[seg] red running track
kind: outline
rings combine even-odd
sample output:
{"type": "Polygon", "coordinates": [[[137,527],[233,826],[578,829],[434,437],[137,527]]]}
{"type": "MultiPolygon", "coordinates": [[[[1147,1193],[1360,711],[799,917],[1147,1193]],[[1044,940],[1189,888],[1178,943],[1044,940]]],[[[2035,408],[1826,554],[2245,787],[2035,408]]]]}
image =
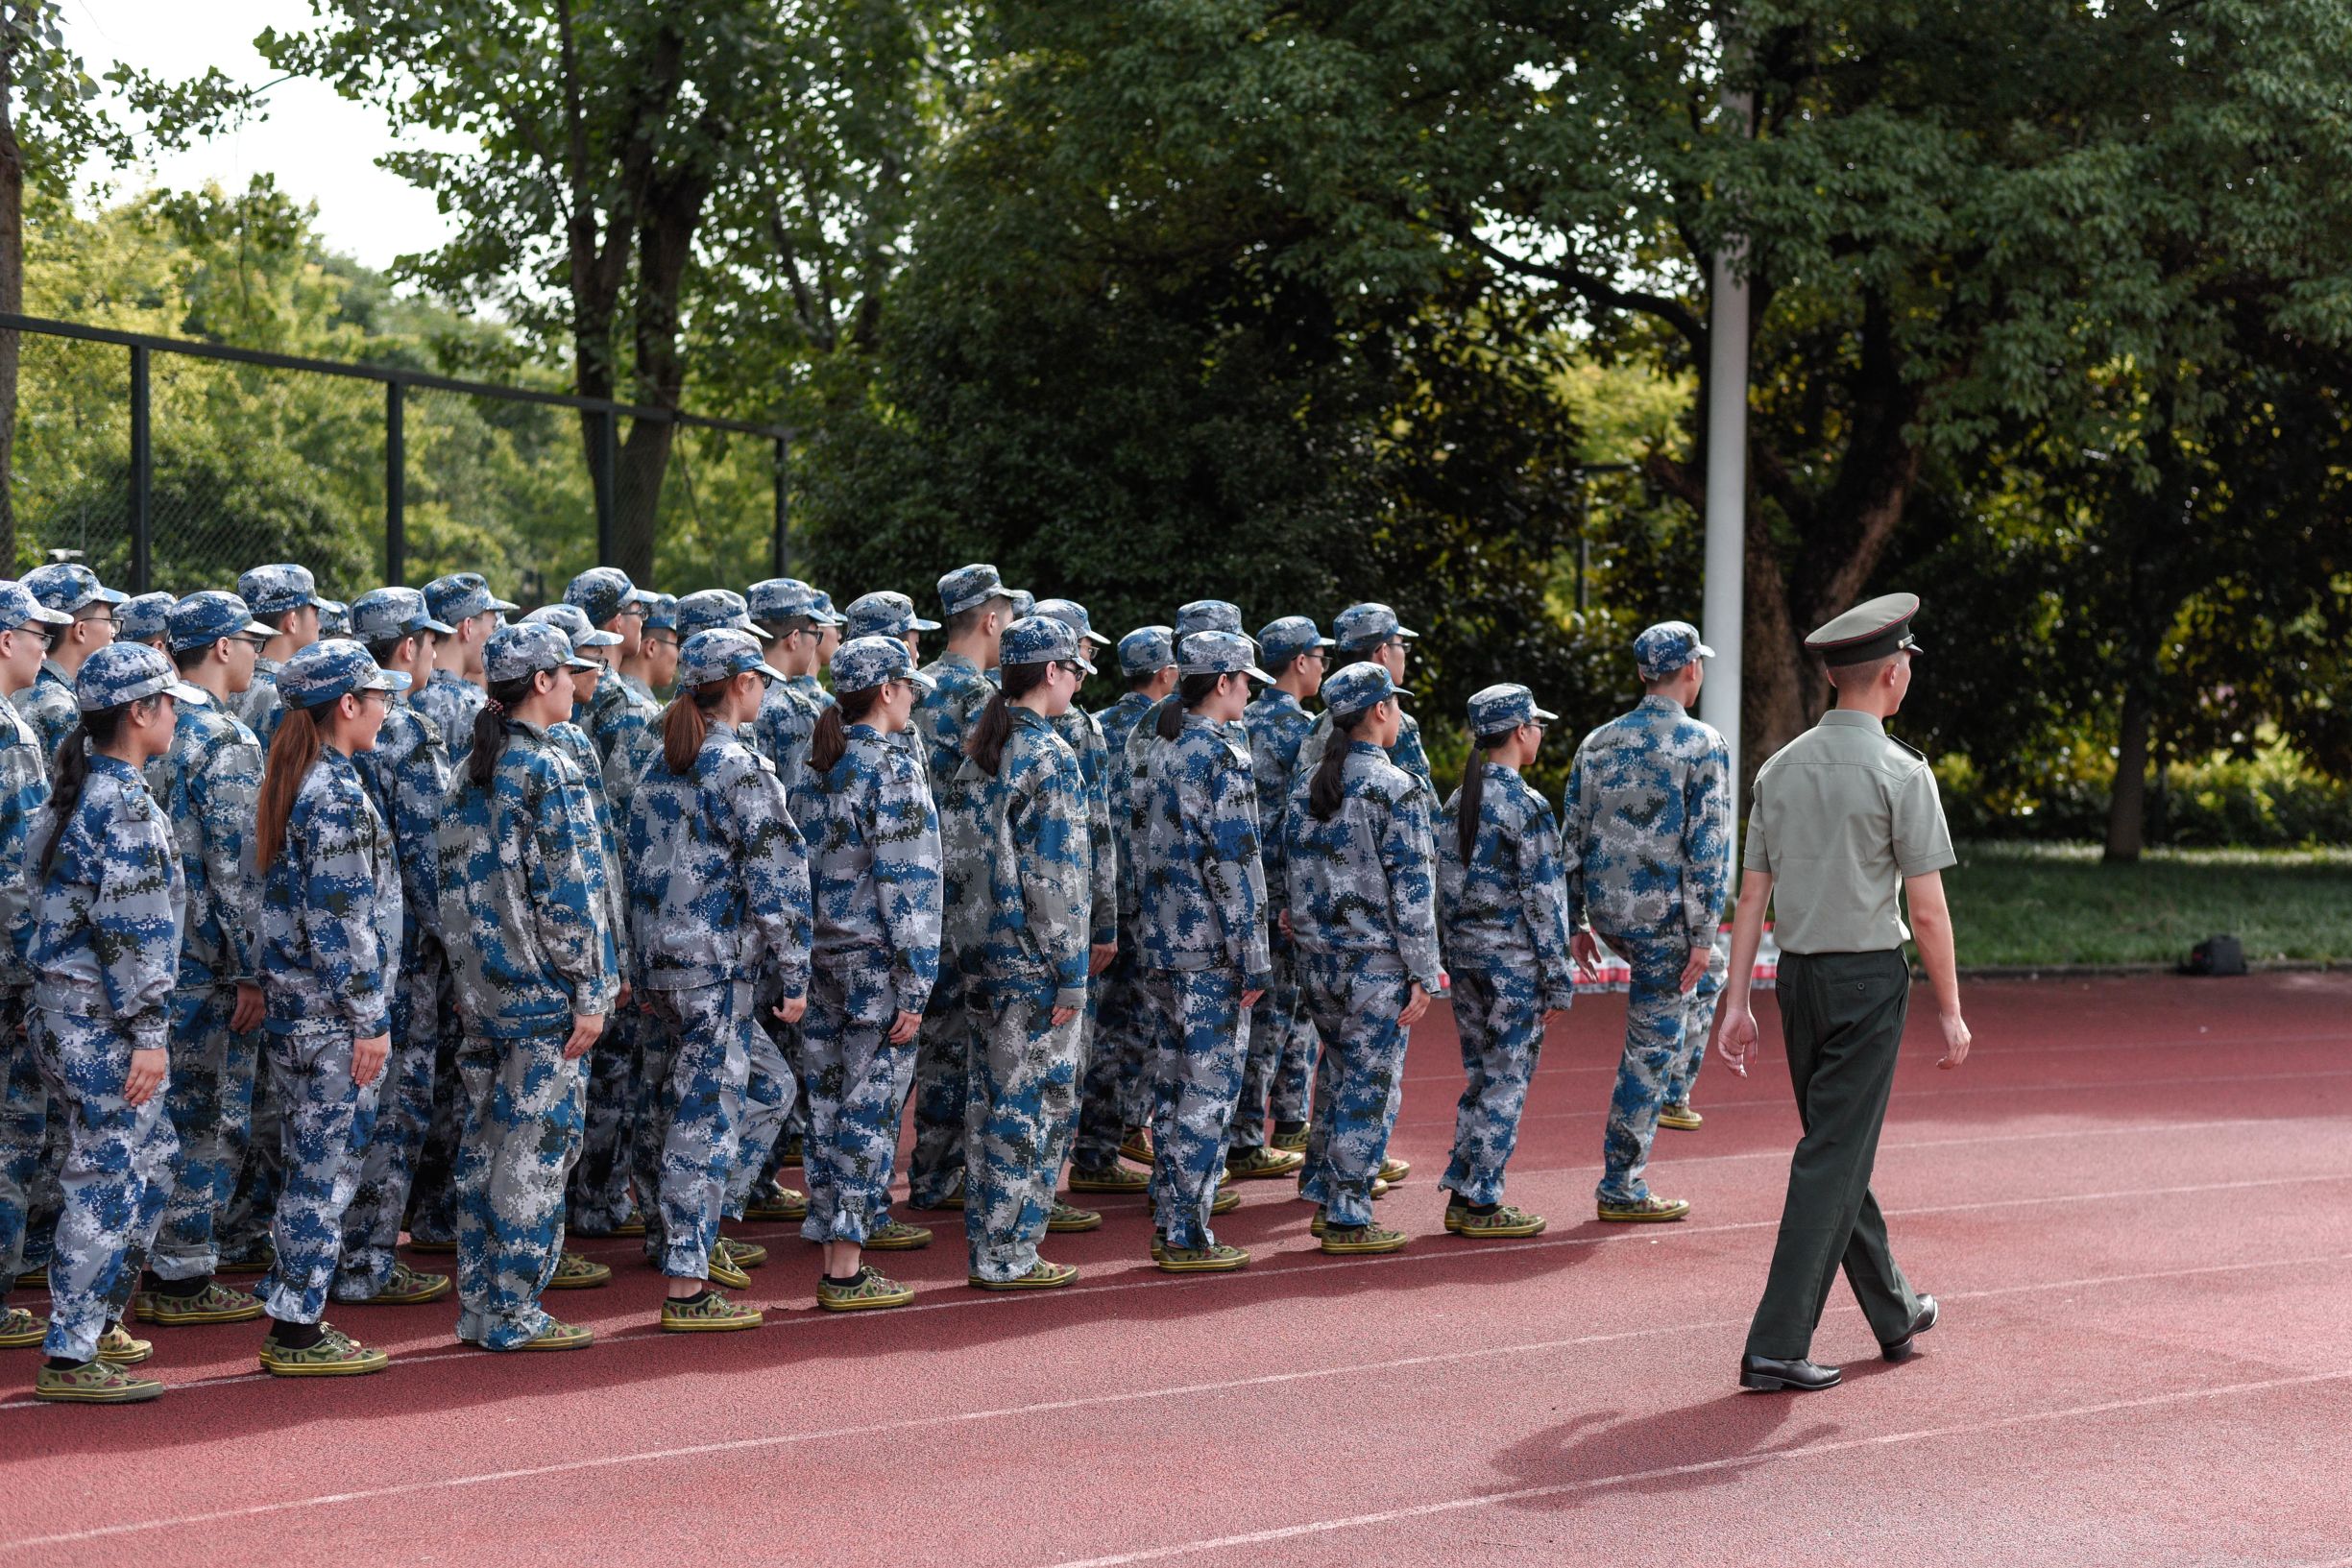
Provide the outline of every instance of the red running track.
{"type": "Polygon", "coordinates": [[[1653,1185],[1695,1203],[1687,1223],[1620,1229],[1588,1219],[1622,1001],[1591,996],[1552,1037],[1512,1173],[1511,1197],[1555,1221],[1533,1242],[1475,1244],[1443,1235],[1437,1194],[1459,1076],[1442,1010],[1417,1033],[1395,1147],[1416,1169],[1381,1210],[1417,1239],[1394,1259],[1322,1259],[1288,1183],[1255,1183],[1219,1234],[1256,1252],[1242,1275],[1174,1279],[1150,1268],[1141,1202],[1114,1198],[1104,1229],[1048,1246],[1085,1270],[1072,1291],[1009,1298],[966,1290],[959,1235],[885,1262],[923,1292],[910,1310],[836,1318],[813,1310],[814,1252],[777,1226],[748,1229],[775,1251],[749,1294],[771,1311],[762,1332],[683,1339],[651,1330],[661,1285],[621,1242],[589,1246],[619,1268],[612,1288],[557,1299],[601,1339],[578,1355],[493,1357],[452,1343],[453,1307],[342,1310],[337,1319],[396,1356],[389,1374],[347,1383],[277,1383],[254,1372],[255,1327],[153,1330],[166,1398],[127,1410],[40,1408],[27,1400],[35,1351],[0,1359],[0,1562],[589,1564],[1552,1563],[2352,1563],[2352,977],[1975,985],[1976,1054],[1960,1073],[1938,1073],[1931,1018],[1913,1025],[1876,1181],[1903,1265],[1946,1308],[1919,1361],[1886,1367],[1849,1298],[1832,1301],[1815,1353],[1849,1368],[1843,1388],[1818,1396],[1739,1394],[1735,1361],[1769,1253],[1795,1122],[1777,1052],[1744,1083],[1710,1061],[1698,1095],[1705,1129],[1661,1135],[1653,1185]]]}

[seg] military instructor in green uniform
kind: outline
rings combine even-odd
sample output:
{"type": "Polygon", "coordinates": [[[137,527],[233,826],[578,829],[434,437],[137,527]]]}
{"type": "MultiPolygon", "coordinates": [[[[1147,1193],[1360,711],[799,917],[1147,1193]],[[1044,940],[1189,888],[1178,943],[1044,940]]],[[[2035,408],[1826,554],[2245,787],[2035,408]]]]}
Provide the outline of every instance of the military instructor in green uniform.
{"type": "Polygon", "coordinates": [[[1916,1292],[1895,1262],[1869,1182],[1903,1031],[1911,981],[1902,946],[1913,938],[1935,998],[1948,1070],[1963,1062],[1972,1039],[1961,1012],[1942,870],[1955,863],[1935,781],[1925,756],[1884,733],[1910,687],[1918,596],[1899,592],[1871,600],[1831,620],[1806,639],[1836,690],[1836,708],[1763,764],[1755,781],[1727,984],[1714,1031],[1720,1055],[1743,1077],[1759,1040],[1749,999],[1754,961],[1770,905],[1782,955],[1777,985],[1784,1042],[1804,1134],[1794,1153],[1770,1272],[1745,1345],[1739,1383],[1750,1389],[1819,1390],[1836,1386],[1841,1373],[1808,1359],[1827,1295],[1841,1266],[1887,1361],[1905,1361],[1939,1315],[1934,1297],[1916,1292]]]}

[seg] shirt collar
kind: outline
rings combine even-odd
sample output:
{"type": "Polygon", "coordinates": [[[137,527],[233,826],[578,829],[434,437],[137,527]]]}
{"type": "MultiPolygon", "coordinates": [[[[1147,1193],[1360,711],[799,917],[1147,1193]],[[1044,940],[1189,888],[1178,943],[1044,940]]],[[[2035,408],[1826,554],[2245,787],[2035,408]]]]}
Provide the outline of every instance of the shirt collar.
{"type": "Polygon", "coordinates": [[[1824,713],[1819,722],[1825,727],[1855,728],[1880,735],[1885,733],[1882,721],[1876,715],[1855,710],[1833,709],[1824,713]]]}
{"type": "Polygon", "coordinates": [[[1667,713],[1677,717],[1685,716],[1686,711],[1683,705],[1661,694],[1650,693],[1645,694],[1638,706],[1640,710],[1667,713]]]}

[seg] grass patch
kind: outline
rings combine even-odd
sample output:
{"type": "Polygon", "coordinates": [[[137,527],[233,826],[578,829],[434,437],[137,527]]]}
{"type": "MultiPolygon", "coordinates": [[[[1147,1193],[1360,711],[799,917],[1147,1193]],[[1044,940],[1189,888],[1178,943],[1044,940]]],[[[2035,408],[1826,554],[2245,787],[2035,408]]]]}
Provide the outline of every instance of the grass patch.
{"type": "Polygon", "coordinates": [[[1964,966],[2178,962],[2194,943],[2219,932],[2239,936],[2250,960],[2352,960],[2352,848],[2291,850],[2153,850],[2133,865],[2104,865],[2095,845],[1969,842],[1957,845],[1961,863],[1944,875],[1953,912],[1959,962],[1964,966]]]}

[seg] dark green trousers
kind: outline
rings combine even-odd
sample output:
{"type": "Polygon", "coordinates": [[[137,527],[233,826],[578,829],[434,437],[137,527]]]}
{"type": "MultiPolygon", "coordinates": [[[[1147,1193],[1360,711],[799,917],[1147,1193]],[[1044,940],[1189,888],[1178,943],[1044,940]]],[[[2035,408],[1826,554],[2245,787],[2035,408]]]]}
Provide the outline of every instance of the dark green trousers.
{"type": "Polygon", "coordinates": [[[1793,1154],[1784,1207],[1766,1287],[1746,1340],[1748,1354],[1782,1359],[1806,1358],[1831,1288],[1841,1266],[1874,1333],[1882,1343],[1900,1339],[1918,1311],[1919,1299],[1890,1254],[1883,1218],[1868,1188],[1907,1011],[1910,974],[1900,951],[1782,955],[1777,993],[1792,1081],[1804,1134],[1793,1154]]]}

